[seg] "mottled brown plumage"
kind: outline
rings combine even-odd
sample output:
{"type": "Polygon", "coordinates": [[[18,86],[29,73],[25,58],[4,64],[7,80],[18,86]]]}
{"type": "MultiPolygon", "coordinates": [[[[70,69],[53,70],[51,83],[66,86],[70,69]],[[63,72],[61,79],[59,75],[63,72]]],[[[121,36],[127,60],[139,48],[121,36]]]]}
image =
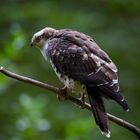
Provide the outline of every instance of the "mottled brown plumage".
{"type": "Polygon", "coordinates": [[[59,30],[52,29],[47,27],[34,35],[32,39],[32,45],[39,47],[44,57],[49,60],[56,73],[58,77],[67,87],[72,89],[75,88],[75,82],[78,82],[85,87],[88,95],[94,117],[97,124],[103,133],[109,136],[108,124],[107,117],[102,98],[103,97],[114,100],[122,106],[124,110],[128,110],[128,106],[126,102],[120,92],[117,74],[117,69],[115,65],[109,57],[95,42],[92,38],[82,33],[75,31],[67,29],[59,30]]]}

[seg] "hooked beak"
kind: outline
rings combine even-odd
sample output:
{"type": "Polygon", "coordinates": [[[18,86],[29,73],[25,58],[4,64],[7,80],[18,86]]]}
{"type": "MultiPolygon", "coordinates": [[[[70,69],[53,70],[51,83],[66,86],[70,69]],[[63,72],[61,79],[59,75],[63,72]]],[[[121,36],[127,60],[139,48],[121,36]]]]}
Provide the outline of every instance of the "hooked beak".
{"type": "Polygon", "coordinates": [[[30,44],[30,47],[33,47],[34,45],[32,41],[30,44]]]}

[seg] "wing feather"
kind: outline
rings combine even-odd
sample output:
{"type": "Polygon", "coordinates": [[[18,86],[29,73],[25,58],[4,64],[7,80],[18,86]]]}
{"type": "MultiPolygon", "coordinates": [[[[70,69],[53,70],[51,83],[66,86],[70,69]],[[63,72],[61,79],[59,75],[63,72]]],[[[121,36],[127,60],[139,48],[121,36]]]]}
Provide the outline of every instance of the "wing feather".
{"type": "Polygon", "coordinates": [[[107,54],[99,48],[97,44],[90,37],[85,35],[85,34],[70,30],[60,30],[56,38],[49,41],[50,48],[54,49],[56,50],[54,54],[53,52],[53,56],[50,49],[49,54],[50,57],[57,70],[62,74],[67,76],[77,81],[79,81],[83,84],[87,85],[90,87],[95,86],[99,88],[102,91],[103,95],[115,100],[118,102],[123,98],[120,92],[118,81],[117,73],[117,69],[116,67],[107,54]]]}

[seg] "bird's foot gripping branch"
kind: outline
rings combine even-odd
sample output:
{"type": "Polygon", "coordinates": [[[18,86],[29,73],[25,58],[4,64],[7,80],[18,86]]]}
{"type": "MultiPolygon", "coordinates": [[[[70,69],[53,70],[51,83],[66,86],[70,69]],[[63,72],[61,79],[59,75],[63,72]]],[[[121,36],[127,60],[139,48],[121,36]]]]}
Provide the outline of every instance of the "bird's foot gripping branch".
{"type": "Polygon", "coordinates": [[[67,87],[65,85],[64,87],[59,89],[61,94],[62,95],[57,94],[57,98],[61,101],[62,100],[67,100],[68,96],[69,96],[67,87]]]}
{"type": "MultiPolygon", "coordinates": [[[[7,70],[2,67],[0,67],[0,73],[1,73],[7,76],[17,80],[20,81],[25,82],[23,83],[31,84],[31,85],[46,89],[50,91],[51,91],[57,95],[58,95],[63,98],[64,96],[64,92],[63,94],[64,90],[66,93],[67,91],[63,89],[63,90],[59,88],[49,84],[41,82],[37,80],[32,79],[27,77],[16,74],[7,70]]],[[[127,129],[136,135],[140,140],[140,129],[134,125],[122,119],[112,115],[108,113],[107,112],[108,119],[113,122],[120,126],[121,126],[127,129]]],[[[83,106],[83,102],[80,100],[72,96],[68,95],[66,99],[81,107],[83,106]]],[[[91,106],[87,103],[85,101],[84,105],[84,109],[85,108],[91,111],[91,106]]]]}

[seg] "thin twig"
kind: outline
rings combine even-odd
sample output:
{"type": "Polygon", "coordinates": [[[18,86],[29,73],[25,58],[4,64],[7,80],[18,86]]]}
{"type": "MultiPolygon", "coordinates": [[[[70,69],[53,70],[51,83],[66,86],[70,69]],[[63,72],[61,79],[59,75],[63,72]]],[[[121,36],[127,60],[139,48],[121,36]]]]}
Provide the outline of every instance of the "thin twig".
{"type": "MultiPolygon", "coordinates": [[[[23,82],[25,83],[29,83],[29,84],[37,86],[41,88],[43,88],[49,90],[58,95],[63,97],[64,96],[62,89],[59,88],[52,85],[41,82],[27,77],[16,74],[7,70],[2,67],[0,67],[0,72],[7,76],[23,82]]],[[[134,125],[124,120],[112,115],[108,113],[107,112],[108,118],[109,120],[127,129],[137,135],[140,140],[140,129],[134,125]]],[[[76,104],[80,106],[83,106],[83,103],[78,99],[74,97],[69,95],[67,98],[67,100],[69,100],[76,104]]],[[[87,103],[85,101],[84,107],[89,110],[91,111],[91,106],[87,103]]]]}

